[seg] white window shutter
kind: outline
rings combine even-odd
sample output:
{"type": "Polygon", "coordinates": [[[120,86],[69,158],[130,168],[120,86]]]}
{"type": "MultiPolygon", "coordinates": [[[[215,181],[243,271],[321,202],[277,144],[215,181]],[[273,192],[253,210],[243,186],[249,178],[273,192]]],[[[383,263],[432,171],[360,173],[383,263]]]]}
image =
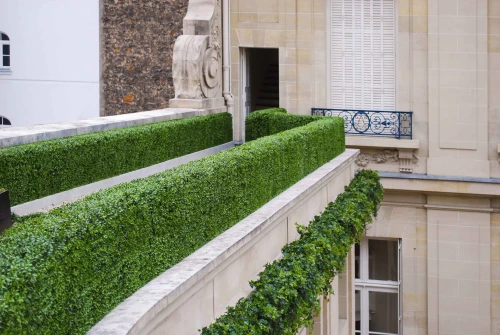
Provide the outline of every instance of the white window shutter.
{"type": "Polygon", "coordinates": [[[332,89],[331,96],[333,108],[341,108],[375,110],[395,110],[395,67],[396,63],[395,54],[395,0],[331,0],[331,77],[332,89]]]}

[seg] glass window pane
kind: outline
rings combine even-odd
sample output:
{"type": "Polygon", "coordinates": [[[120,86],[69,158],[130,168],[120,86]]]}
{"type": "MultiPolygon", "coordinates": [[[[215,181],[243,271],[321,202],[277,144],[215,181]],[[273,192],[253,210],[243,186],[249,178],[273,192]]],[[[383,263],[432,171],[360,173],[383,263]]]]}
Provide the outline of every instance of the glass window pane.
{"type": "Polygon", "coordinates": [[[10,66],[10,56],[3,56],[3,66],[7,66],[6,67],[10,66]]]}
{"type": "Polygon", "coordinates": [[[1,35],[1,39],[7,41],[9,41],[9,37],[5,34],[2,33],[1,35]]]}
{"type": "Polygon", "coordinates": [[[3,46],[2,50],[3,48],[3,53],[4,57],[6,55],[10,55],[10,45],[3,45],[2,48],[3,46]]]}
{"type": "Polygon", "coordinates": [[[394,281],[398,281],[398,241],[376,240],[369,240],[369,279],[373,280],[394,281]]]}
{"type": "Polygon", "coordinates": [[[369,314],[370,318],[369,323],[369,332],[376,332],[394,334],[398,334],[398,324],[399,320],[398,313],[398,293],[393,293],[377,292],[369,291],[369,314]]]}
{"type": "Polygon", "coordinates": [[[355,293],[355,330],[357,331],[361,331],[361,314],[360,299],[361,293],[360,295],[360,290],[356,290],[355,293]]]}
{"type": "Polygon", "coordinates": [[[360,279],[360,246],[361,245],[357,244],[355,246],[355,277],[356,279],[360,279]]]}

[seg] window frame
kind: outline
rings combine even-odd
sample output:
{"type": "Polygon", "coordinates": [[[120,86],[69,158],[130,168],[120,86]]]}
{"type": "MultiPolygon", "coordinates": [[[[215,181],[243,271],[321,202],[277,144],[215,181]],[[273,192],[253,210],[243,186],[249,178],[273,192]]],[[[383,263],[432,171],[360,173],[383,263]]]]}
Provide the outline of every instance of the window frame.
{"type": "Polygon", "coordinates": [[[360,308],[359,313],[360,327],[359,331],[355,329],[355,334],[366,335],[378,334],[383,335],[394,335],[390,333],[369,332],[369,322],[370,318],[369,313],[369,296],[370,292],[376,292],[397,294],[398,308],[398,335],[402,333],[402,295],[401,289],[402,267],[402,239],[390,238],[368,237],[364,236],[360,242],[359,265],[359,278],[355,278],[355,297],[358,290],[360,296],[360,308]],[[397,273],[399,280],[395,281],[373,280],[369,279],[369,240],[394,241],[398,243],[398,255],[397,260],[398,268],[397,273]]]}
{"type": "Polygon", "coordinates": [[[11,72],[12,60],[12,54],[10,38],[6,33],[0,32],[1,35],[5,36],[8,40],[4,40],[2,37],[0,40],[0,73],[9,73],[11,72]],[[4,56],[10,57],[9,58],[9,64],[8,66],[4,66],[3,62],[4,56]],[[5,45],[9,45],[9,53],[8,55],[4,55],[3,50],[5,45]]]}
{"type": "Polygon", "coordinates": [[[12,126],[12,125],[11,121],[7,118],[1,115],[0,116],[0,128],[8,127],[12,126]],[[9,124],[6,124],[7,123],[9,124]]]}

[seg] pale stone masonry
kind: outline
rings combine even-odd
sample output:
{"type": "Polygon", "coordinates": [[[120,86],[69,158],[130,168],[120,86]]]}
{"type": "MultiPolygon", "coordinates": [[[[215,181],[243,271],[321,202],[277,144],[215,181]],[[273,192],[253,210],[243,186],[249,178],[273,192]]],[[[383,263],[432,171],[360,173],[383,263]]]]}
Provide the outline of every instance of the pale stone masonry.
{"type": "MultiPolygon", "coordinates": [[[[387,189],[386,202],[377,221],[367,234],[372,237],[402,239],[402,334],[500,335],[500,255],[498,222],[500,187],[500,160],[499,155],[500,133],[500,0],[395,0],[396,110],[413,112],[413,140],[400,140],[355,136],[347,138],[347,145],[363,150],[356,162],[359,168],[371,168],[386,172],[398,173],[407,169],[423,180],[415,180],[412,175],[400,174],[398,179],[384,177],[383,182],[387,189]]],[[[235,98],[235,117],[244,118],[241,81],[244,68],[240,62],[243,48],[276,48],[279,53],[279,105],[292,113],[309,114],[312,107],[340,107],[329,94],[329,80],[332,22],[330,16],[332,2],[352,5],[358,2],[345,0],[285,0],[255,1],[231,0],[231,30],[232,92],[235,98]]]]}

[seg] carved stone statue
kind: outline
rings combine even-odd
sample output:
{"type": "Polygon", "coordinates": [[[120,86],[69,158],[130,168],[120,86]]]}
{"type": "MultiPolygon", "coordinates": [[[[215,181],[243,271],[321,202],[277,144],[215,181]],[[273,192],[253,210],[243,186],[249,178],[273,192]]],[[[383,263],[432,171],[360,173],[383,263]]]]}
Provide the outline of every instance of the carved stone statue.
{"type": "Polygon", "coordinates": [[[221,47],[222,43],[221,28],[221,5],[220,0],[190,0],[187,14],[184,20],[183,35],[176,40],[173,57],[173,76],[175,92],[175,98],[170,101],[170,108],[186,108],[207,109],[221,111],[226,109],[222,92],[222,56],[221,47]]]}

